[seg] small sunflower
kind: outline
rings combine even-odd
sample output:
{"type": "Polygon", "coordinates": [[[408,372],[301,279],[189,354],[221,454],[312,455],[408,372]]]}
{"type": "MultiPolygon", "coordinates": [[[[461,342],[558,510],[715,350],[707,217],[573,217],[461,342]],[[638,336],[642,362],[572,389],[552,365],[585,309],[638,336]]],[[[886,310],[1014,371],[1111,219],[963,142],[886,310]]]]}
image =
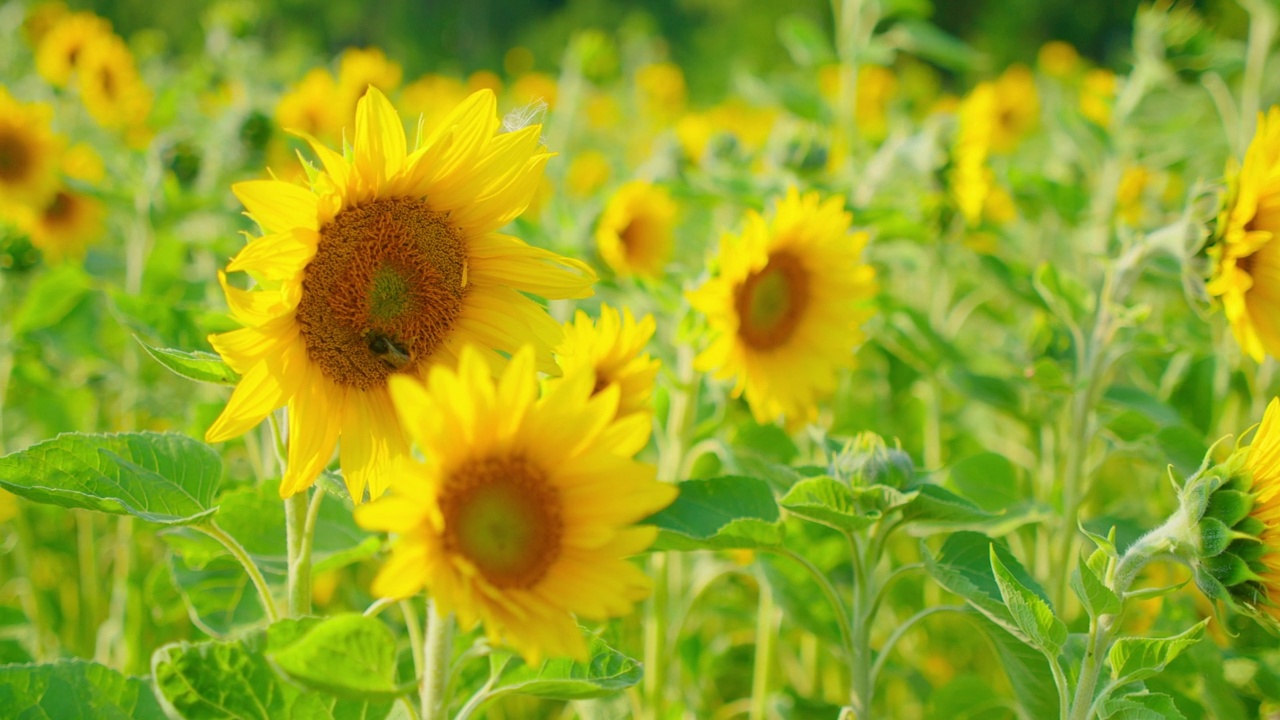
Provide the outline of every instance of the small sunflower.
{"type": "Polygon", "coordinates": [[[113,35],[110,24],[104,19],[90,12],[77,12],[62,16],[40,39],[36,52],[36,70],[45,80],[56,87],[64,87],[71,79],[83,59],[83,53],[90,46],[113,35]]]}
{"type": "MultiPolygon", "coordinates": [[[[342,123],[349,122],[358,101],[370,86],[375,87],[385,94],[393,92],[399,85],[402,77],[402,70],[400,65],[388,59],[385,53],[380,48],[346,48],[338,60],[337,89],[343,109],[342,123]]],[[[333,103],[333,98],[329,97],[329,102],[333,103]]]]}
{"type": "Polygon", "coordinates": [[[958,111],[958,126],[953,151],[953,160],[950,176],[951,193],[967,224],[973,227],[981,222],[985,204],[994,186],[993,174],[987,164],[996,132],[995,119],[998,105],[995,87],[990,83],[980,83],[961,101],[958,111]]]}
{"type": "Polygon", "coordinates": [[[111,129],[133,130],[141,127],[150,113],[153,99],[151,91],[139,76],[132,53],[118,36],[111,35],[99,39],[87,46],[79,63],[78,85],[85,108],[100,126],[111,129]]]}
{"type": "Polygon", "coordinates": [[[299,83],[283,95],[276,106],[275,115],[277,122],[283,127],[325,140],[337,139],[343,126],[350,118],[344,117],[344,112],[334,101],[338,85],[327,69],[315,68],[307,73],[299,83]]]}
{"type": "Polygon", "coordinates": [[[4,87],[0,85],[0,204],[18,204],[41,205],[50,200],[58,185],[59,159],[63,142],[51,131],[53,109],[44,103],[22,103],[14,99],[4,87]]]}
{"type": "Polygon", "coordinates": [[[421,117],[423,132],[431,132],[449,115],[453,108],[463,101],[469,94],[463,82],[457,78],[436,74],[428,74],[405,86],[401,93],[399,103],[403,113],[411,118],[421,117]]]}
{"type": "Polygon", "coordinates": [[[1230,189],[1218,219],[1214,242],[1208,251],[1214,265],[1212,277],[1206,286],[1210,294],[1220,298],[1236,339],[1246,354],[1260,363],[1267,354],[1280,359],[1280,238],[1275,237],[1280,230],[1280,108],[1273,108],[1265,115],[1260,114],[1255,136],[1246,153],[1242,167],[1235,174],[1228,169],[1230,189]]]}
{"type": "Polygon", "coordinates": [[[736,381],[734,395],[744,393],[758,422],[768,422],[784,415],[791,424],[815,417],[817,400],[834,389],[839,369],[853,365],[853,352],[864,337],[859,325],[871,315],[865,304],[875,291],[874,269],[861,260],[867,234],[850,232],[851,217],[838,196],[822,201],[817,193],[801,194],[793,187],[778,204],[772,222],[750,211],[742,235],[724,235],[720,244],[717,275],[687,296],[694,308],[707,315],[712,336],[710,346],[697,358],[696,367],[736,381]]]}
{"type": "Polygon", "coordinates": [[[83,257],[87,246],[102,236],[105,213],[102,203],[96,199],[64,187],[55,192],[51,200],[40,206],[20,206],[15,211],[14,218],[19,228],[29,235],[32,244],[41,250],[47,261],[54,263],[83,257]]]}
{"type": "Polygon", "coordinates": [[[357,510],[356,519],[362,526],[398,534],[391,557],[373,581],[373,594],[383,597],[408,597],[427,587],[443,613],[455,612],[465,628],[482,621],[489,638],[511,644],[532,665],[547,655],[586,660],[586,648],[573,615],[599,620],[626,614],[648,593],[649,579],[626,558],[651,546],[657,529],[633,524],[672,502],[675,486],[656,482],[654,466],[635,461],[632,456],[647,442],[650,420],[640,414],[614,421],[619,395],[614,387],[592,395],[590,374],[568,374],[539,398],[532,350],[520,350],[496,382],[478,351],[466,347],[456,372],[443,366],[432,369],[427,386],[403,377],[391,378],[393,404],[426,462],[405,459],[397,467],[391,495],[357,510]]]}
{"type": "Polygon", "coordinates": [[[564,375],[587,374],[594,378],[593,394],[612,386],[619,386],[621,394],[618,406],[618,416],[651,412],[652,387],[661,362],[642,352],[656,330],[652,315],[647,315],[638,322],[629,310],[620,311],[607,305],[601,305],[600,320],[596,321],[579,309],[573,321],[565,326],[565,340],[556,351],[564,375]]]}
{"type": "Polygon", "coordinates": [[[280,493],[286,497],[307,488],[327,463],[341,435],[340,461],[351,496],[359,503],[367,488],[374,498],[385,490],[390,462],[407,451],[403,431],[392,410],[387,381],[396,374],[424,377],[430,366],[455,363],[464,344],[477,343],[493,370],[501,368],[505,355],[533,343],[541,371],[557,372],[551,351],[561,340],[561,328],[526,292],[549,298],[589,297],[595,276],[586,265],[495,232],[525,210],[550,155],[539,146],[540,126],[500,134],[494,95],[486,90],[472,95],[415,150],[408,151],[401,119],[382,93],[371,87],[357,108],[350,160],[307,137],[325,169],[313,170],[310,188],[276,180],[243,182],[232,188],[266,235],[252,240],[230,263],[227,270],[250,272],[261,286],[250,293],[223,283],[233,315],[247,327],[209,338],[214,347],[242,377],[224,412],[207,432],[208,441],[222,441],[244,433],[282,405],[289,405],[289,458],[280,493]]]}
{"type": "Polygon", "coordinates": [[[601,152],[597,150],[586,150],[576,155],[570,164],[565,176],[565,183],[570,195],[580,198],[585,198],[591,196],[608,182],[612,171],[608,158],[601,152]]]}
{"type": "Polygon", "coordinates": [[[672,252],[672,228],[676,213],[676,205],[664,188],[642,181],[632,181],[620,187],[610,199],[598,223],[596,233],[597,247],[602,259],[620,276],[637,275],[656,277],[663,272],[672,252]]]}
{"type": "Polygon", "coordinates": [[[1033,75],[1029,69],[1022,65],[1012,65],[993,84],[996,100],[994,109],[992,146],[993,152],[1004,153],[1012,151],[1026,134],[1033,128],[1038,120],[1040,107],[1037,89],[1033,75]]]}

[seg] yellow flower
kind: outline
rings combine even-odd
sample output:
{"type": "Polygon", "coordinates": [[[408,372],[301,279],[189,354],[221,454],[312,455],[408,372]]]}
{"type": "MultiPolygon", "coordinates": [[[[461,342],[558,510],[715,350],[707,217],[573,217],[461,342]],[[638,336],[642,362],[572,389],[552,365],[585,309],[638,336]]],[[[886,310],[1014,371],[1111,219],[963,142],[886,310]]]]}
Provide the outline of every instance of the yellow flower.
{"type": "Polygon", "coordinates": [[[532,351],[520,350],[496,383],[479,352],[467,347],[456,370],[433,368],[426,386],[404,377],[393,378],[390,385],[395,408],[425,460],[399,462],[390,496],[356,510],[360,525],[398,534],[391,556],[374,580],[372,592],[381,597],[409,597],[426,587],[443,613],[453,612],[466,629],[481,621],[491,640],[508,643],[533,666],[546,656],[586,660],[586,646],[573,616],[598,620],[623,615],[648,594],[649,580],[626,558],[649,547],[657,529],[633,524],[673,501],[675,486],[656,482],[654,467],[632,459],[648,440],[650,419],[640,414],[614,421],[619,395],[614,387],[592,395],[590,374],[568,375],[539,398],[532,351]]]}
{"type": "Polygon", "coordinates": [[[816,402],[835,388],[838,370],[853,365],[854,351],[864,337],[859,325],[871,315],[865,303],[875,292],[874,270],[861,259],[867,234],[850,232],[851,217],[838,196],[822,201],[817,193],[801,194],[793,187],[778,204],[771,222],[755,212],[749,212],[742,235],[724,235],[720,244],[717,275],[687,296],[694,308],[707,315],[711,334],[710,346],[697,358],[696,367],[735,380],[734,395],[745,394],[756,420],[763,423],[784,416],[791,425],[816,417],[816,402]]]}
{"type": "Polygon", "coordinates": [[[77,12],[62,17],[41,39],[36,52],[36,67],[39,74],[52,85],[62,87],[68,83],[83,59],[83,53],[90,46],[105,38],[112,37],[111,25],[102,18],[90,12],[77,12]]]}
{"type": "Polygon", "coordinates": [[[349,120],[357,102],[365,93],[370,85],[385,93],[393,92],[399,85],[402,75],[400,64],[389,61],[384,52],[375,47],[361,49],[357,48],[346,48],[339,59],[337,87],[344,109],[341,122],[345,123],[349,120]]]}
{"type": "Polygon", "coordinates": [[[402,89],[400,101],[401,111],[412,120],[416,115],[422,118],[424,132],[431,132],[448,116],[452,109],[464,100],[469,94],[463,82],[453,77],[435,74],[427,74],[402,89]]]}
{"type": "Polygon", "coordinates": [[[323,68],[314,68],[305,75],[298,85],[281,97],[275,112],[277,122],[282,126],[325,140],[337,139],[344,124],[350,119],[344,116],[345,112],[333,101],[338,88],[331,74],[323,68]]]}
{"type": "Polygon", "coordinates": [[[1249,448],[1245,467],[1251,479],[1252,508],[1242,529],[1258,540],[1243,548],[1251,571],[1255,573],[1254,588],[1260,595],[1258,604],[1276,620],[1280,622],[1280,399],[1273,399],[1270,403],[1255,437],[1249,448]]]}
{"type": "Polygon", "coordinates": [[[18,512],[17,497],[7,491],[0,489],[0,524],[16,516],[18,512]]]}
{"type": "Polygon", "coordinates": [[[602,130],[610,130],[618,126],[622,118],[622,113],[617,101],[610,95],[603,93],[592,93],[586,104],[585,113],[588,125],[593,129],[602,130]]]}
{"type": "Polygon", "coordinates": [[[1144,193],[1151,180],[1151,172],[1139,164],[1125,168],[1117,187],[1116,207],[1117,213],[1124,222],[1130,225],[1136,225],[1141,222],[1145,208],[1143,202],[1144,193]]]}
{"type": "Polygon", "coordinates": [[[1280,240],[1275,236],[1280,230],[1280,108],[1274,107],[1265,115],[1259,115],[1256,133],[1247,150],[1242,167],[1234,175],[1229,167],[1230,190],[1217,221],[1215,241],[1208,251],[1214,265],[1213,274],[1207,285],[1210,294],[1220,298],[1236,339],[1246,354],[1261,363],[1266,354],[1280,359],[1280,240]]]}
{"type": "Polygon", "coordinates": [[[1061,79],[1065,79],[1075,74],[1082,63],[1078,52],[1071,44],[1061,41],[1050,41],[1041,46],[1037,58],[1037,65],[1046,75],[1061,79]]]}
{"type": "MultiPolygon", "coordinates": [[[[861,136],[874,141],[882,140],[887,132],[887,112],[889,102],[898,92],[898,80],[891,69],[875,65],[864,65],[859,67],[855,89],[856,95],[855,120],[861,136]]],[[[824,98],[834,107],[840,102],[843,65],[836,63],[820,67],[818,78],[819,89],[824,98]]]]}
{"type": "Polygon", "coordinates": [[[562,370],[568,378],[582,373],[593,378],[593,395],[613,386],[620,387],[617,415],[621,417],[635,413],[650,414],[652,389],[660,362],[643,351],[656,330],[652,315],[647,315],[638,322],[627,308],[620,313],[609,305],[602,305],[598,322],[579,309],[573,321],[565,325],[565,339],[556,352],[562,370]]]}
{"type": "Polygon", "coordinates": [[[609,179],[611,172],[611,167],[605,155],[598,150],[587,150],[577,155],[570,164],[566,174],[566,181],[570,194],[577,197],[586,197],[591,195],[601,188],[609,179]]]}
{"type": "Polygon", "coordinates": [[[79,61],[78,84],[86,110],[102,126],[109,129],[129,130],[141,127],[150,113],[153,95],[138,75],[133,56],[119,37],[112,35],[90,43],[83,52],[83,58],[79,61]]]}
{"type": "Polygon", "coordinates": [[[62,157],[61,170],[67,177],[84,182],[95,185],[101,182],[105,176],[105,166],[101,157],[91,145],[84,143],[78,143],[67,150],[62,157]]]}
{"type": "Polygon", "coordinates": [[[1116,93],[1117,81],[1115,74],[1109,70],[1101,69],[1091,69],[1085,74],[1080,91],[1080,108],[1083,115],[1096,124],[1104,128],[1110,126],[1111,111],[1116,93]]]}
{"type": "Polygon", "coordinates": [[[662,273],[672,253],[672,230],[677,208],[665,189],[643,181],[632,181],[619,188],[609,201],[597,225],[596,234],[597,247],[602,259],[619,275],[624,276],[633,274],[654,277],[662,273]]]}
{"type": "Polygon", "coordinates": [[[20,206],[14,209],[14,219],[20,229],[29,235],[32,245],[40,249],[48,262],[54,263],[83,257],[86,247],[102,235],[105,212],[101,203],[93,198],[64,188],[57,191],[49,202],[39,206],[20,206]]]}
{"type": "Polygon", "coordinates": [[[687,91],[683,72],[677,64],[667,62],[644,65],[636,71],[635,82],[638,104],[643,114],[661,124],[668,123],[679,115],[684,109],[687,91]]]}
{"type": "Polygon", "coordinates": [[[539,146],[539,125],[500,135],[494,95],[486,90],[473,94],[416,149],[408,150],[401,120],[382,92],[372,87],[358,105],[350,159],[306,136],[324,169],[313,171],[310,188],[276,180],[242,182],[232,189],[266,234],[250,242],[229,264],[228,271],[248,271],[261,285],[251,293],[223,283],[232,314],[246,327],[209,338],[213,346],[242,377],[226,408],[206,434],[211,443],[244,434],[279,406],[289,405],[289,463],[279,491],[285,498],[308,487],[327,464],[341,435],[340,461],[351,496],[359,503],[366,489],[376,498],[387,487],[390,463],[407,452],[403,431],[391,408],[387,381],[398,373],[422,378],[433,365],[455,363],[464,344],[476,343],[493,370],[525,344],[535,345],[540,370],[556,372],[551,352],[562,337],[561,327],[525,292],[552,298],[589,297],[595,276],[586,265],[495,232],[523,212],[540,181],[549,154],[539,146]]]}
{"type": "Polygon", "coordinates": [[[42,103],[22,103],[14,99],[4,86],[0,86],[0,205],[12,203],[42,205],[50,199],[58,186],[59,157],[63,142],[51,132],[52,108],[42,103]]]}
{"type": "Polygon", "coordinates": [[[958,129],[953,154],[954,159],[950,180],[953,196],[968,225],[977,225],[981,220],[982,212],[993,186],[992,172],[986,165],[995,133],[995,111],[997,104],[995,87],[990,83],[981,83],[961,102],[958,113],[958,129]]]}
{"type": "Polygon", "coordinates": [[[548,109],[554,109],[558,95],[558,87],[555,79],[543,73],[531,72],[522,76],[513,83],[510,89],[512,102],[517,106],[527,106],[545,102],[548,109]]]}
{"type": "Polygon", "coordinates": [[[994,83],[995,100],[992,141],[992,151],[1001,153],[1010,152],[1035,124],[1039,116],[1039,100],[1033,74],[1025,66],[1015,65],[1008,68],[994,83]]]}
{"type": "Polygon", "coordinates": [[[721,132],[734,137],[749,154],[760,150],[772,132],[778,116],[776,109],[750,106],[738,99],[731,99],[706,112],[688,113],[676,123],[675,132],[685,154],[694,163],[700,162],[704,156],[712,138],[721,132]]]}
{"type": "Polygon", "coordinates": [[[471,74],[468,78],[467,86],[470,91],[474,92],[485,89],[491,90],[495,95],[500,94],[503,88],[503,83],[500,77],[496,74],[487,70],[479,70],[471,74]]]}

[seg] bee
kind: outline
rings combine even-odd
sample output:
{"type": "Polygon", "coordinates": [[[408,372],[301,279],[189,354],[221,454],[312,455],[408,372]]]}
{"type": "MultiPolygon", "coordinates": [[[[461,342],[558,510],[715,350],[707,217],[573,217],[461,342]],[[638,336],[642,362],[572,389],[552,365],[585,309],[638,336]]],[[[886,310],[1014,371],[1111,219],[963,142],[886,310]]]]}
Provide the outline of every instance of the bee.
{"type": "Polygon", "coordinates": [[[368,348],[373,354],[377,356],[392,369],[399,370],[409,364],[412,359],[409,350],[393,338],[378,331],[370,331],[367,336],[368,348]]]}

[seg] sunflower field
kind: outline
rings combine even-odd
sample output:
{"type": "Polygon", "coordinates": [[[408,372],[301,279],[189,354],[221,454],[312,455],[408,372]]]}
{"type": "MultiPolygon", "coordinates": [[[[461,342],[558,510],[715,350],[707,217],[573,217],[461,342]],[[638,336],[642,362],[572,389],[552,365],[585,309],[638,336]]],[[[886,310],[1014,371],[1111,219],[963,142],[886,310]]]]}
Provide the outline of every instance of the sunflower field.
{"type": "Polygon", "coordinates": [[[529,720],[1280,719],[1280,4],[1275,0],[931,3],[927,0],[375,3],[225,0],[82,2],[0,0],[0,720],[529,720]]]}

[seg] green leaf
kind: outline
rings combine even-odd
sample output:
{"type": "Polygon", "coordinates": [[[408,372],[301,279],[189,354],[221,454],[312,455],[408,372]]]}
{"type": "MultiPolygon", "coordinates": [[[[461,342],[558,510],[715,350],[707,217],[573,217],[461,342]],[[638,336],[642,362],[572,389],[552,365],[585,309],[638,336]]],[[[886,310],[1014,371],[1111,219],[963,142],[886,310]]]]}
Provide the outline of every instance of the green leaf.
{"type": "Polygon", "coordinates": [[[947,375],[959,392],[981,402],[985,403],[1016,417],[1022,415],[1022,405],[1020,393],[1017,385],[1008,379],[999,377],[976,374],[962,368],[955,368],[947,375]]]}
{"type": "Polygon", "coordinates": [[[544,698],[568,700],[594,698],[609,695],[633,686],[643,678],[643,672],[640,663],[615,650],[598,637],[588,637],[588,662],[580,663],[565,659],[546,660],[535,669],[520,662],[503,675],[493,695],[513,693],[544,698]]]}
{"type": "Polygon", "coordinates": [[[970,69],[980,60],[981,54],[959,39],[945,32],[927,21],[911,18],[906,18],[896,24],[887,32],[882,37],[900,49],[936,63],[950,70],[963,71],[970,69]]]}
{"type": "Polygon", "coordinates": [[[225,637],[240,629],[260,624],[266,616],[257,592],[243,566],[229,555],[207,558],[204,563],[193,565],[181,557],[171,557],[171,568],[173,583],[178,590],[192,622],[209,636],[225,637]]]}
{"type": "Polygon", "coordinates": [[[1154,676],[1160,672],[1184,650],[1199,641],[1210,618],[1206,618],[1181,634],[1165,638],[1121,638],[1114,643],[1109,652],[1109,660],[1113,679],[1126,683],[1133,682],[1154,676]]]}
{"type": "Polygon", "coordinates": [[[162,525],[190,524],[206,519],[218,509],[212,503],[221,478],[221,460],[214,448],[181,434],[144,432],[94,435],[75,433],[65,434],[0,458],[0,487],[31,501],[116,514],[128,514],[162,525]]]}
{"type": "Polygon", "coordinates": [[[13,335],[19,336],[56,325],[73,310],[90,288],[91,279],[79,266],[69,263],[48,271],[33,282],[11,320],[13,335]]]}
{"type": "Polygon", "coordinates": [[[135,339],[152,358],[177,375],[200,382],[223,385],[235,385],[241,377],[216,354],[202,351],[184,351],[175,349],[153,347],[134,335],[135,339]]]}
{"type": "Polygon", "coordinates": [[[1055,718],[1059,713],[1058,690],[1049,665],[1044,655],[978,612],[971,612],[965,615],[983,631],[994,647],[1021,707],[1025,713],[1022,717],[1037,718],[1055,718]]]}
{"type": "Polygon", "coordinates": [[[902,519],[910,525],[910,531],[917,535],[980,527],[1001,516],[985,510],[939,485],[926,483],[916,487],[906,503],[901,507],[902,519]]]}
{"type": "Polygon", "coordinates": [[[680,494],[672,504],[642,522],[657,526],[660,532],[652,550],[751,549],[776,547],[781,544],[784,533],[777,504],[767,483],[754,478],[728,476],[703,480],[688,480],[678,484],[680,494]]]}
{"type": "Polygon", "coordinates": [[[950,470],[950,479],[960,493],[970,498],[982,509],[992,512],[998,512],[1012,507],[1022,499],[1018,492],[1016,473],[1012,464],[1001,454],[987,452],[968,457],[956,463],[950,470]]]}
{"type": "Polygon", "coordinates": [[[1004,601],[1000,587],[995,578],[990,557],[994,552],[1008,572],[1023,586],[1042,599],[1047,596],[1003,544],[977,532],[961,531],[949,536],[935,556],[925,551],[924,556],[926,564],[935,579],[946,589],[960,596],[994,622],[1015,635],[1021,632],[1004,601]]]}
{"type": "Polygon", "coordinates": [[[165,715],[145,679],[127,677],[106,666],[83,660],[63,660],[49,664],[0,666],[0,712],[4,717],[25,720],[62,720],[72,718],[93,718],[97,720],[165,720],[165,715]]]}
{"type": "Polygon", "coordinates": [[[999,590],[1014,621],[1025,640],[1051,657],[1056,657],[1061,651],[1068,634],[1065,624],[1056,617],[1046,601],[1021,584],[1002,562],[993,545],[990,550],[990,561],[999,590]]]}
{"type": "Polygon", "coordinates": [[[797,65],[801,67],[812,67],[829,62],[834,58],[834,53],[827,38],[827,33],[808,18],[802,15],[794,14],[782,18],[778,23],[777,29],[779,39],[797,65]]]}
{"type": "Polygon", "coordinates": [[[1104,569],[1108,558],[1104,550],[1098,549],[1092,556],[1089,562],[1082,562],[1070,577],[1070,585],[1091,617],[1095,618],[1107,614],[1118,614],[1122,607],[1120,599],[1100,578],[1099,563],[1104,569]],[[1101,563],[1093,559],[1101,557],[1101,563]]]}
{"type": "Polygon", "coordinates": [[[1163,427],[1156,435],[1156,439],[1162,453],[1182,476],[1189,477],[1199,469],[1209,448],[1205,444],[1201,433],[1182,425],[1163,427]]]}
{"type": "Polygon", "coordinates": [[[294,642],[282,648],[267,653],[267,658],[292,679],[303,685],[347,699],[392,700],[405,692],[396,684],[396,638],[379,619],[358,614],[344,614],[328,618],[313,626],[294,642]]]}
{"type": "Polygon", "coordinates": [[[1099,710],[1099,717],[1103,720],[1185,720],[1185,716],[1174,703],[1172,698],[1167,695],[1156,693],[1129,694],[1120,698],[1112,698],[1103,703],[1099,710]]]}
{"type": "Polygon", "coordinates": [[[314,619],[281,621],[238,640],[171,644],[160,648],[152,655],[152,672],[157,693],[170,715],[190,720],[380,720],[390,713],[391,703],[339,699],[325,693],[301,689],[277,675],[264,655],[295,643],[320,621],[314,619]]]}
{"type": "Polygon", "coordinates": [[[878,510],[865,515],[859,512],[853,494],[847,485],[828,477],[814,477],[800,481],[783,497],[779,504],[795,515],[847,532],[855,532],[870,526],[882,516],[878,510]]]}

